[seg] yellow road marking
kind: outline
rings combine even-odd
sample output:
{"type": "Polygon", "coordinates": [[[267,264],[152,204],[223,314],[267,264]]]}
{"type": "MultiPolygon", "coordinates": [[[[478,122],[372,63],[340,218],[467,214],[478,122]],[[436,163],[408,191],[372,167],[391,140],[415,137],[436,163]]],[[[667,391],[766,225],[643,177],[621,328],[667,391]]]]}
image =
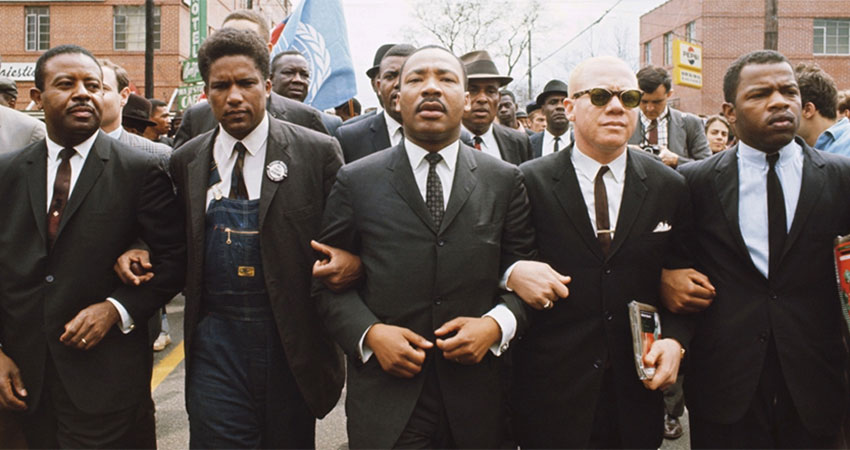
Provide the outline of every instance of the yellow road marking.
{"type": "Polygon", "coordinates": [[[184,358],[184,341],[181,341],[174,349],[153,368],[153,371],[151,383],[151,391],[153,392],[161,383],[180,363],[184,358]]]}

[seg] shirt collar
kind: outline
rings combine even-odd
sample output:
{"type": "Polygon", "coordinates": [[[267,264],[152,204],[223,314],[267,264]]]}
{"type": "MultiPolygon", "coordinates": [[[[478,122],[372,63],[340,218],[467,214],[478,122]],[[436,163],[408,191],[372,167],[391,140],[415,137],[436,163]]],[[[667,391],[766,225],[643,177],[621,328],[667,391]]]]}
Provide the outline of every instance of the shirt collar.
{"type": "MultiPolygon", "coordinates": [[[[585,154],[576,144],[572,153],[572,161],[576,171],[580,173],[586,178],[590,180],[594,180],[602,164],[585,154]]],[[[609,171],[612,175],[617,183],[621,183],[624,179],[625,175],[627,156],[628,151],[623,151],[618,157],[606,165],[609,167],[609,171]]]]}
{"type": "MultiPolygon", "coordinates": [[[[668,116],[669,112],[669,106],[665,106],[665,108],[661,114],[657,117],[657,121],[660,123],[666,120],[668,116]]],[[[639,110],[639,115],[641,120],[645,127],[650,125],[652,121],[645,116],[642,110],[639,110]]]]}
{"type": "MultiPolygon", "coordinates": [[[[405,136],[404,143],[405,149],[412,168],[414,170],[422,163],[428,164],[424,157],[430,152],[415,144],[407,138],[405,136]]],[[[444,161],[451,172],[453,173],[457,162],[459,147],[459,139],[436,152],[442,156],[444,161]]]]}
{"type": "MultiPolygon", "coordinates": [[[[768,165],[765,152],[758,150],[739,140],[738,150],[738,154],[742,161],[748,165],[764,169],[768,169],[768,165]]],[[[779,150],[780,157],[777,163],[779,166],[783,166],[802,152],[801,147],[794,139],[779,150]]]]}
{"type": "MultiPolygon", "coordinates": [[[[99,129],[84,141],[73,147],[82,158],[84,161],[86,159],[98,135],[99,129]]],[[[59,158],[59,154],[64,147],[48,138],[47,136],[46,141],[48,152],[48,158],[51,160],[55,160],[59,158]]]]}
{"type": "Polygon", "coordinates": [[[850,120],[846,117],[845,117],[838,121],[821,134],[827,134],[833,139],[835,139],[835,136],[839,130],[844,128],[850,126],[850,120]]]}
{"type": "MultiPolygon", "coordinates": [[[[544,141],[553,141],[556,137],[547,128],[545,129],[544,130],[544,141]]],[[[563,144],[565,141],[565,135],[568,133],[566,132],[560,136],[556,136],[561,139],[560,140],[563,144]]]]}
{"type": "Polygon", "coordinates": [[[120,139],[121,135],[124,131],[122,126],[119,126],[114,130],[105,134],[115,139],[120,139]]]}
{"type": "Polygon", "coordinates": [[[388,131],[388,136],[393,136],[402,125],[394,119],[384,110],[383,113],[386,123],[388,131]]]}
{"type": "MultiPolygon", "coordinates": [[[[483,138],[481,139],[486,141],[489,137],[493,137],[494,140],[493,131],[494,126],[493,128],[492,122],[486,131],[480,135],[477,135],[483,138]]],[[[468,132],[472,137],[476,136],[476,134],[467,128],[463,125],[462,124],[462,129],[468,132]]]]}
{"type": "MultiPolygon", "coordinates": [[[[251,156],[255,156],[262,148],[268,138],[269,124],[268,114],[264,113],[262,121],[244,138],[241,141],[251,156]]],[[[227,152],[225,157],[229,158],[232,152],[233,147],[239,140],[231,135],[219,124],[220,130],[219,137],[223,149],[227,152]]]]}

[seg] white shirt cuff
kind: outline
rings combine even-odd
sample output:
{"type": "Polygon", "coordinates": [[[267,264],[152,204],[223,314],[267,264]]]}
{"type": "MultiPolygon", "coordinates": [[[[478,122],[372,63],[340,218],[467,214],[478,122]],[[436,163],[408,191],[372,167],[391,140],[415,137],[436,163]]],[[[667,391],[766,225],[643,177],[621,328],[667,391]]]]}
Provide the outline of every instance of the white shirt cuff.
{"type": "Polygon", "coordinates": [[[514,315],[504,303],[500,303],[484,315],[491,317],[497,322],[501,330],[502,339],[500,343],[491,345],[490,350],[494,355],[498,357],[508,349],[509,343],[514,337],[516,332],[517,322],[514,315]]]}
{"type": "Polygon", "coordinates": [[[509,267],[504,273],[499,283],[499,288],[505,290],[509,292],[513,292],[513,290],[506,285],[509,279],[511,274],[515,267],[520,261],[517,261],[509,267]]]}
{"type": "Polygon", "coordinates": [[[115,307],[119,314],[120,318],[120,322],[116,324],[123,334],[128,334],[133,330],[135,326],[134,322],[132,318],[122,304],[115,299],[110,297],[106,299],[108,301],[115,307]]]}
{"type": "Polygon", "coordinates": [[[373,352],[365,343],[365,338],[369,331],[373,325],[370,325],[363,333],[359,342],[359,348],[360,358],[361,362],[365,364],[369,360],[373,353],[373,352]]]}

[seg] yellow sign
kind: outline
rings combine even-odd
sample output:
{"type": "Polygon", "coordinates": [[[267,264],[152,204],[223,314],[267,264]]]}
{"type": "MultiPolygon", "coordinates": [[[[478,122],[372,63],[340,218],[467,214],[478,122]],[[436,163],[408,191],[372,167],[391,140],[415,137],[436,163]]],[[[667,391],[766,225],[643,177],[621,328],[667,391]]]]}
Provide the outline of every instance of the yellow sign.
{"type": "Polygon", "coordinates": [[[695,71],[677,67],[676,66],[673,70],[674,83],[678,85],[682,85],[699,89],[702,87],[702,75],[699,71],[695,71]]]}
{"type": "Polygon", "coordinates": [[[673,46],[673,63],[674,67],[681,67],[690,69],[693,71],[701,72],[702,68],[702,46],[685,41],[674,39],[673,46]]]}

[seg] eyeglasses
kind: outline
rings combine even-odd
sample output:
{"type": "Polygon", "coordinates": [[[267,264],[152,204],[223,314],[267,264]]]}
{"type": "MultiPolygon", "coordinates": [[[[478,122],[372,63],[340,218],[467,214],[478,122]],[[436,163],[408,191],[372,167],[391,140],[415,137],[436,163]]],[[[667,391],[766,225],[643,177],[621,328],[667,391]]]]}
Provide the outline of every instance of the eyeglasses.
{"type": "Polygon", "coordinates": [[[586,94],[589,94],[592,105],[601,107],[607,105],[613,96],[617,96],[625,108],[636,108],[640,103],[641,98],[643,94],[640,90],[633,89],[621,91],[613,91],[603,88],[594,88],[576,92],[573,96],[574,100],[586,94]]]}

